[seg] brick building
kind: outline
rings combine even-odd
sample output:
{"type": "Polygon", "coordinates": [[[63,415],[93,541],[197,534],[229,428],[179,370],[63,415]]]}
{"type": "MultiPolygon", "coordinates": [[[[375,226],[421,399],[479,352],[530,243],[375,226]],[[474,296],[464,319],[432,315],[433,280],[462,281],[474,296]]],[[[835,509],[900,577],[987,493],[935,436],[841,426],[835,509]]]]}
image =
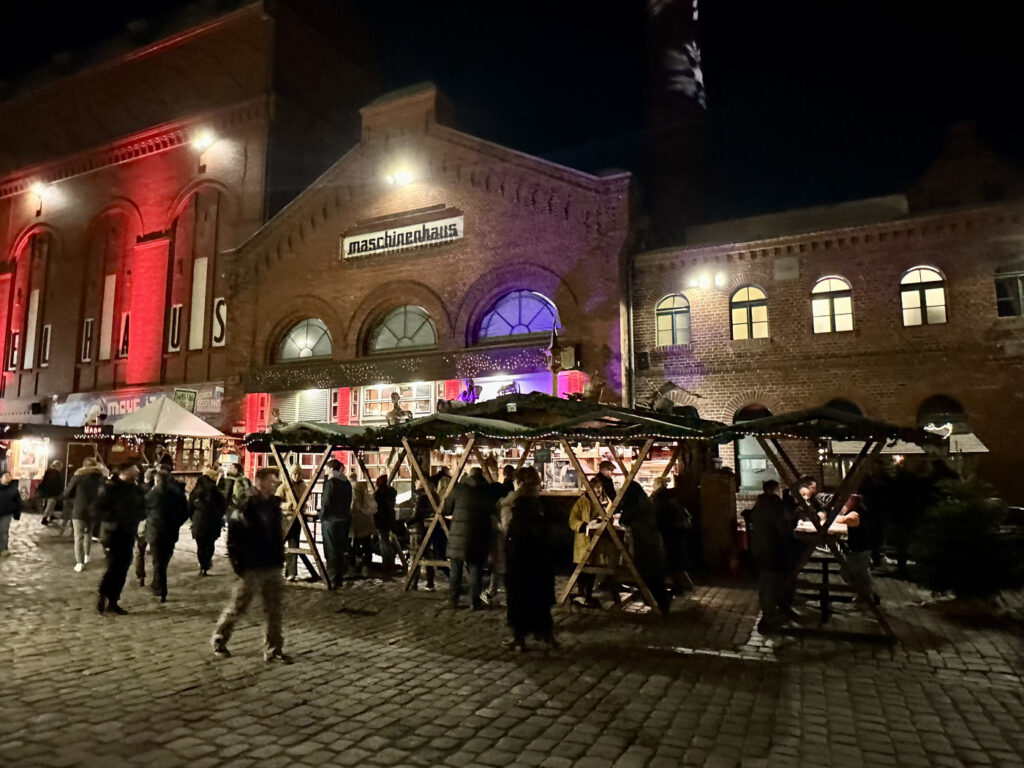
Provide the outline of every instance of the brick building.
{"type": "MultiPolygon", "coordinates": [[[[726,422],[831,403],[901,424],[953,423],[961,446],[974,442],[966,434],[974,434],[990,451],[979,458],[979,474],[994,482],[1013,503],[1024,502],[1019,443],[1024,426],[1024,251],[1024,204],[1017,202],[984,203],[982,196],[952,201],[968,204],[940,211],[914,211],[900,195],[848,204],[690,229],[691,245],[638,254],[633,265],[634,397],[645,403],[655,388],[669,380],[683,389],[671,393],[677,403],[696,406],[702,416],[726,422]]],[[[772,472],[753,440],[723,450],[727,464],[738,467],[741,487],[752,494],[772,472]]],[[[966,185],[947,185],[963,195],[966,185]]],[[[814,467],[813,451],[803,459],[814,467]]]]}
{"type": "Polygon", "coordinates": [[[197,413],[220,425],[226,362],[227,287],[223,254],[253,234],[267,218],[319,174],[359,134],[356,108],[373,95],[372,80],[357,45],[340,55],[315,29],[332,4],[299,1],[286,3],[223,4],[199,3],[166,20],[145,45],[115,39],[77,70],[32,76],[0,103],[0,354],[0,422],[36,421],[75,425],[102,412],[110,423],[154,396],[184,385],[198,392],[197,413]]]}
{"type": "Polygon", "coordinates": [[[246,429],[256,431],[274,419],[326,419],[340,423],[381,424],[391,407],[391,392],[398,392],[403,407],[420,416],[434,411],[438,400],[457,400],[471,377],[483,399],[505,389],[551,392],[552,382],[544,354],[555,326],[567,370],[559,375],[558,392],[581,391],[587,372],[600,371],[611,398],[621,398],[622,362],[621,290],[628,221],[628,173],[597,177],[542,161],[458,132],[438,122],[438,97],[433,85],[422,85],[388,95],[362,109],[362,140],[234,254],[232,313],[228,397],[246,398],[246,429]]]}

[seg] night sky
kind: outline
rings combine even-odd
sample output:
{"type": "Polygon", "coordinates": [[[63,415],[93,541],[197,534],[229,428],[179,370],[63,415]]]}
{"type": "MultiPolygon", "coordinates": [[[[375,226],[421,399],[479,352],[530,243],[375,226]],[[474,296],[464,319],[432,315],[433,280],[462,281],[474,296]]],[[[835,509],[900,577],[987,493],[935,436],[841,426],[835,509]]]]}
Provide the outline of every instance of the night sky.
{"type": "MultiPolygon", "coordinates": [[[[1006,3],[946,4],[866,0],[809,0],[805,2],[744,2],[701,0],[698,36],[703,54],[708,103],[704,152],[711,170],[706,193],[710,217],[719,218],[900,191],[916,180],[939,151],[949,125],[973,118],[987,144],[1024,166],[1024,65],[1006,3]]],[[[522,0],[513,3],[356,0],[377,52],[378,77],[384,90],[430,79],[453,101],[459,129],[527,152],[592,171],[610,167],[634,167],[638,152],[652,136],[646,117],[653,80],[646,61],[647,22],[645,2],[522,0]]],[[[142,14],[154,17],[181,2],[5,3],[0,15],[6,33],[0,79],[15,82],[25,71],[47,63],[57,51],[82,52],[142,14]]]]}

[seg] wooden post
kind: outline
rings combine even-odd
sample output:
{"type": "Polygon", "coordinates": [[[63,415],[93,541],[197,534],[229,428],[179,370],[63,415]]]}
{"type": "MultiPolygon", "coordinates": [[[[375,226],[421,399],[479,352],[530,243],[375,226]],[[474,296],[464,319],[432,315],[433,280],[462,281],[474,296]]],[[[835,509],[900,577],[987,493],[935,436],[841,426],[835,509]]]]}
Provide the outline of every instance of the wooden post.
{"type": "Polygon", "coordinates": [[[296,498],[292,484],[277,444],[271,442],[270,449],[281,474],[289,500],[294,505],[293,510],[284,520],[282,535],[285,541],[294,521],[298,520],[302,534],[309,545],[311,553],[300,549],[293,552],[286,548],[286,554],[298,554],[304,556],[312,554],[318,575],[326,587],[330,587],[323,561],[316,546],[314,538],[307,524],[303,510],[315,484],[331,456],[332,447],[328,446],[321,457],[308,485],[300,498],[296,498]]]}
{"type": "Polygon", "coordinates": [[[529,440],[526,444],[523,453],[518,462],[516,468],[517,470],[523,467],[535,443],[535,440],[529,440]]]}
{"type": "MultiPolygon", "coordinates": [[[[626,490],[633,481],[654,444],[654,439],[649,439],[645,443],[631,469],[627,472],[623,485],[608,509],[604,511],[602,523],[591,538],[585,554],[574,570],[558,602],[564,604],[575,586],[579,577],[588,566],[602,536],[610,536],[618,551],[627,571],[638,587],[645,601],[655,614],[662,615],[660,608],[636,567],[635,563],[612,525],[612,517],[624,498],[626,490]]],[[[561,442],[575,468],[582,477],[586,477],[581,465],[565,438],[561,442]]],[[[601,505],[588,480],[585,484],[585,491],[596,508],[601,508],[601,505]]]]}
{"type": "MultiPolygon", "coordinates": [[[[798,483],[796,477],[791,484],[791,491],[806,516],[815,528],[822,542],[838,562],[843,575],[861,598],[887,635],[894,636],[894,631],[883,613],[874,601],[874,596],[866,593],[859,581],[854,579],[846,559],[836,543],[827,536],[828,526],[835,517],[832,512],[836,505],[840,507],[854,487],[852,478],[855,474],[859,476],[873,461],[884,447],[885,439],[883,438],[870,447],[871,441],[867,441],[849,473],[839,489],[847,494],[840,500],[840,493],[835,494],[826,513],[826,526],[821,523],[818,516],[803,497],[799,494],[798,483]]],[[[785,464],[763,437],[757,436],[757,441],[782,477],[787,477],[785,464]]],[[[808,552],[799,562],[791,575],[796,575],[804,566],[812,552],[808,552]]],[[[776,441],[775,447],[781,455],[785,453],[776,441]]]]}

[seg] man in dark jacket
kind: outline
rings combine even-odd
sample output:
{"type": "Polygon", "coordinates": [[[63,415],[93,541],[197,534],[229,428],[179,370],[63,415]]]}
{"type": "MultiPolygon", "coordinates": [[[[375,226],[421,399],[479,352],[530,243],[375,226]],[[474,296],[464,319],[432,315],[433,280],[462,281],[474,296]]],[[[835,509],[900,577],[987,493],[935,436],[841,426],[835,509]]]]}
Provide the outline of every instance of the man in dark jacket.
{"type": "Polygon", "coordinates": [[[154,488],[146,494],[145,502],[146,516],[145,537],[152,554],[154,571],[151,587],[154,594],[159,596],[162,603],[167,601],[167,569],[179,536],[180,528],[188,517],[188,507],[183,488],[168,472],[161,470],[156,473],[154,488]]]}
{"type": "Polygon", "coordinates": [[[101,541],[107,550],[107,568],[100,582],[97,609],[101,614],[106,610],[116,614],[127,613],[118,605],[126,577],[132,561],[133,548],[139,524],[144,518],[144,497],[137,483],[139,471],[135,463],[125,463],[119,467],[118,472],[108,480],[98,495],[94,504],[96,514],[101,522],[101,541]]]}
{"type": "Polygon", "coordinates": [[[95,523],[95,515],[94,504],[106,479],[105,470],[94,457],[86,457],[81,468],[76,470],[64,493],[66,511],[70,506],[74,540],[74,549],[76,564],[74,568],[75,572],[81,572],[89,562],[93,531],[95,523]]]}
{"type": "Polygon", "coordinates": [[[781,486],[778,481],[768,480],[763,483],[763,492],[757,499],[749,515],[749,542],[752,560],[758,571],[758,592],[761,614],[757,629],[762,633],[778,631],[784,619],[780,606],[786,602],[785,593],[792,561],[793,522],[782,500],[781,486]]]}
{"type": "Polygon", "coordinates": [[[397,492],[395,488],[389,484],[387,476],[383,474],[377,478],[374,499],[376,506],[374,521],[378,536],[379,548],[385,577],[389,576],[394,567],[395,552],[393,544],[396,521],[396,506],[397,492]]]}
{"type": "Polygon", "coordinates": [[[459,483],[448,497],[445,506],[445,514],[452,514],[452,519],[447,554],[451,562],[448,600],[452,608],[458,608],[464,568],[469,570],[471,606],[475,610],[484,609],[485,603],[481,600],[482,582],[482,569],[486,563],[491,546],[492,526],[491,511],[495,504],[494,496],[480,467],[473,467],[468,478],[459,483]]]}
{"type": "Polygon", "coordinates": [[[8,542],[9,528],[12,521],[20,518],[22,503],[18,481],[14,479],[9,472],[5,472],[0,480],[0,556],[9,556],[8,542]]]}
{"type": "Polygon", "coordinates": [[[207,470],[198,479],[189,498],[189,514],[192,520],[191,532],[196,542],[197,554],[201,575],[205,576],[211,568],[216,541],[220,536],[224,521],[227,505],[226,501],[217,487],[217,470],[207,470]]]}
{"type": "MultiPolygon", "coordinates": [[[[52,520],[56,518],[56,505],[64,490],[63,464],[58,460],[53,462],[45,472],[36,490],[36,494],[44,503],[44,509],[41,524],[46,525],[52,520]]],[[[63,533],[69,516],[64,514],[60,533],[63,533]]]]}
{"type": "Polygon", "coordinates": [[[233,567],[240,580],[235,587],[231,601],[222,614],[211,640],[215,654],[222,657],[231,656],[227,646],[239,615],[245,612],[257,591],[261,596],[266,616],[264,655],[266,661],[289,661],[282,651],[283,639],[281,626],[282,570],[284,562],[284,549],[280,500],[274,493],[279,482],[276,468],[266,467],[257,471],[255,485],[257,495],[247,497],[229,519],[227,549],[233,567]]]}
{"type": "Polygon", "coordinates": [[[352,487],[344,472],[345,466],[337,459],[330,459],[327,464],[329,474],[324,483],[319,517],[324,545],[326,571],[329,590],[338,586],[349,565],[349,538],[352,520],[351,510],[352,498],[352,487]]]}

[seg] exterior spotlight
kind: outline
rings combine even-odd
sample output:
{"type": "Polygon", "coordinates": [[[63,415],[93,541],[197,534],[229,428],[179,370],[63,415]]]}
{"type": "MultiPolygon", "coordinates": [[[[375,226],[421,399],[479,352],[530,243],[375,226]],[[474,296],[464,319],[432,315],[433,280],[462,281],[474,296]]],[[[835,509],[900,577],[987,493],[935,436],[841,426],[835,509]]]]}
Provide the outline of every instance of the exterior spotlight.
{"type": "Polygon", "coordinates": [[[215,138],[211,130],[202,130],[197,135],[192,144],[195,149],[200,152],[204,151],[210,147],[215,142],[215,138]]]}
{"type": "Polygon", "coordinates": [[[42,182],[34,182],[30,188],[31,193],[35,195],[37,200],[37,204],[36,217],[42,216],[43,204],[48,195],[49,189],[47,185],[42,182]]]}
{"type": "Polygon", "coordinates": [[[695,278],[691,278],[688,282],[688,287],[693,288],[697,288],[699,284],[699,281],[695,278]]]}
{"type": "Polygon", "coordinates": [[[722,272],[717,272],[714,277],[714,282],[715,286],[720,288],[724,286],[726,282],[726,275],[722,272]]]}
{"type": "Polygon", "coordinates": [[[407,185],[413,181],[413,174],[407,169],[404,168],[388,174],[386,177],[388,184],[401,187],[407,185]]]}
{"type": "Polygon", "coordinates": [[[706,289],[710,287],[711,283],[711,279],[709,275],[705,273],[699,277],[699,287],[702,289],[706,289]]]}

